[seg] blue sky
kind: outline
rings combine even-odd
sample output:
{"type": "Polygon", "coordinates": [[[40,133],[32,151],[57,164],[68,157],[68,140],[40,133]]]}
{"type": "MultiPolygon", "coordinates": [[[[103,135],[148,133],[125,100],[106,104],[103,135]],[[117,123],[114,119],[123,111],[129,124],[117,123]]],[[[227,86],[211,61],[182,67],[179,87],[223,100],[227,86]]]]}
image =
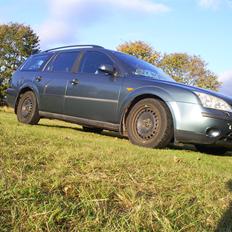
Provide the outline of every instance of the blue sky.
{"type": "Polygon", "coordinates": [[[37,32],[41,40],[41,48],[43,49],[59,45],[69,44],[90,43],[102,45],[107,48],[114,49],[119,44],[126,41],[141,40],[149,43],[157,50],[163,52],[184,52],[199,55],[208,63],[208,67],[219,76],[221,81],[226,82],[221,90],[229,94],[232,84],[232,0],[19,0],[0,0],[0,23],[17,22],[28,24],[37,32]]]}

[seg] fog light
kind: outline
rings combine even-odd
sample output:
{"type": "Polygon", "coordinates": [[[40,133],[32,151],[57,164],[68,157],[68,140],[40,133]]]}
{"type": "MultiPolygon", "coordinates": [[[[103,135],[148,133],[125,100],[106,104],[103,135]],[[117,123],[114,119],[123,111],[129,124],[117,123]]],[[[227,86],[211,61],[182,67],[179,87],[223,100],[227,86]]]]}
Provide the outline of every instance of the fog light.
{"type": "Polygon", "coordinates": [[[220,136],[221,133],[220,130],[213,128],[209,129],[208,129],[206,133],[207,133],[208,136],[215,138],[219,136],[220,136]]]}

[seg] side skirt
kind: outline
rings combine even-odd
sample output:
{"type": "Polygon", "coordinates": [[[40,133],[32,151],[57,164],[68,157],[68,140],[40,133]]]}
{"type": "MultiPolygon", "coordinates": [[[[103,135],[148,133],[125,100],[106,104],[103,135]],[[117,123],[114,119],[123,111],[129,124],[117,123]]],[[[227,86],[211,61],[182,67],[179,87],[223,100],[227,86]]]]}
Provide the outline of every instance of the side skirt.
{"type": "Polygon", "coordinates": [[[50,112],[39,111],[40,116],[45,118],[52,119],[56,119],[64,121],[78,124],[84,126],[88,126],[100,128],[118,132],[120,127],[120,125],[119,124],[115,124],[106,122],[99,121],[88,119],[81,118],[70,116],[65,115],[61,114],[49,113],[50,112]]]}

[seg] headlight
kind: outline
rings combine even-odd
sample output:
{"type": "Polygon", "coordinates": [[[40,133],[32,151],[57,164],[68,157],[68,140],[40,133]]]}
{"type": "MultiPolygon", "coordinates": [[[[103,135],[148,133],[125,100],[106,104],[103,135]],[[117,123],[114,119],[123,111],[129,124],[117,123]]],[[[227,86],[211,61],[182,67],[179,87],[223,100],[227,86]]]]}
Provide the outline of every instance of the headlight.
{"type": "Polygon", "coordinates": [[[195,92],[199,98],[203,106],[203,107],[215,109],[224,111],[228,111],[232,112],[232,108],[231,107],[228,103],[221,99],[217,97],[215,97],[211,95],[199,92],[195,92]]]}

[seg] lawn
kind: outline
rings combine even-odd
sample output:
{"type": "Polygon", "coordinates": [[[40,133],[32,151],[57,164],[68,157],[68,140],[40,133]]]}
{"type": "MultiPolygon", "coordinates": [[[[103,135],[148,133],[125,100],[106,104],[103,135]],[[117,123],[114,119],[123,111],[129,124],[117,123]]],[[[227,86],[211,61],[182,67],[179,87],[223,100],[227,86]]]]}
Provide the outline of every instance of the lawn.
{"type": "Polygon", "coordinates": [[[211,156],[188,150],[173,148],[161,150],[143,148],[132,145],[128,140],[106,131],[102,135],[91,133],[83,132],[79,126],[55,120],[42,119],[38,126],[31,126],[18,123],[14,114],[1,109],[0,116],[0,231],[158,231],[232,231],[232,156],[211,156]]]}

